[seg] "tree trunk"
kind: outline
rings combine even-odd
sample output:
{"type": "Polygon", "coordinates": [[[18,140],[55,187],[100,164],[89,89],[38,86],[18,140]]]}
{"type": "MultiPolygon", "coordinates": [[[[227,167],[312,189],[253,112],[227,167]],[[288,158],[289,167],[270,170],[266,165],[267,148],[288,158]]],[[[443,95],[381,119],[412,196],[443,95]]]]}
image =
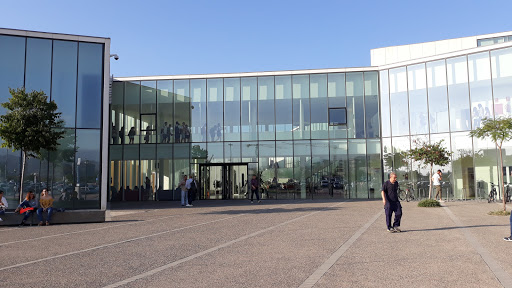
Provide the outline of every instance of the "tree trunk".
{"type": "Polygon", "coordinates": [[[26,161],[26,154],[23,150],[22,152],[22,169],[20,177],[20,184],[19,199],[21,204],[23,197],[23,191],[24,173],[26,161]]]}
{"type": "Polygon", "coordinates": [[[505,212],[506,210],[506,202],[504,184],[504,176],[502,175],[503,173],[503,162],[502,151],[501,146],[498,146],[500,155],[500,176],[501,191],[503,202],[503,208],[505,212]]]}
{"type": "Polygon", "coordinates": [[[429,184],[430,182],[429,189],[429,199],[432,199],[431,195],[432,193],[432,172],[433,166],[431,163],[430,167],[429,176],[429,184]]]}

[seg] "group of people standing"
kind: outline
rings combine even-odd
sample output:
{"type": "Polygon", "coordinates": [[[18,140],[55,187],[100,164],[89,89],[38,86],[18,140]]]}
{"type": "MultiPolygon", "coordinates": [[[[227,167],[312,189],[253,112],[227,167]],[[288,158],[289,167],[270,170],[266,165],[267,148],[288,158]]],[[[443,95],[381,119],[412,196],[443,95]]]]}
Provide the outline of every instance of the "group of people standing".
{"type": "MultiPolygon", "coordinates": [[[[184,122],[180,124],[177,120],[174,127],[166,121],[163,126],[160,130],[160,143],[171,143],[171,139],[174,134],[174,143],[186,143],[190,142],[191,135],[191,131],[189,126],[184,122]]],[[[124,126],[118,131],[115,125],[112,122],[111,134],[112,144],[125,144],[125,131],[124,126]]],[[[152,131],[151,126],[146,126],[144,137],[144,144],[152,143],[151,138],[152,131]]],[[[129,144],[135,144],[136,129],[133,125],[128,132],[127,137],[128,135],[129,144]]]]}
{"type": "Polygon", "coordinates": [[[195,179],[195,175],[192,173],[188,179],[186,174],[183,176],[183,180],[180,182],[178,187],[181,191],[181,206],[189,207],[193,207],[192,202],[196,199],[197,195],[198,189],[197,181],[195,179]]]}

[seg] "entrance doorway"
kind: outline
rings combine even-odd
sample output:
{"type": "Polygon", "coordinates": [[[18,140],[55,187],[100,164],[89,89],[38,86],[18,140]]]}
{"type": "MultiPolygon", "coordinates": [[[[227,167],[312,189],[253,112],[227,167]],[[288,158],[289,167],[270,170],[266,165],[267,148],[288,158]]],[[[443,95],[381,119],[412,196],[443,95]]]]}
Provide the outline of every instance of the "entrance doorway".
{"type": "Polygon", "coordinates": [[[199,169],[199,180],[201,191],[201,199],[243,199],[247,197],[247,180],[248,166],[246,163],[234,164],[218,163],[220,164],[200,164],[199,169]]]}

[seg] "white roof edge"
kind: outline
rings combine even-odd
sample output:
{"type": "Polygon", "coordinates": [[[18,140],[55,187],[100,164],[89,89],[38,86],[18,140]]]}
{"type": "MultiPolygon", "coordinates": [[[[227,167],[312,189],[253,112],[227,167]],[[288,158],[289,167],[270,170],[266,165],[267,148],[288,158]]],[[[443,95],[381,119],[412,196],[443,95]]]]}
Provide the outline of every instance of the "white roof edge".
{"type": "Polygon", "coordinates": [[[401,62],[399,62],[378,66],[378,70],[383,70],[388,69],[420,63],[438,60],[471,54],[488,51],[496,50],[505,48],[512,47],[512,42],[505,42],[502,43],[491,45],[461,50],[456,51],[442,54],[420,58],[413,59],[401,62]]]}
{"type": "Polygon", "coordinates": [[[84,36],[80,35],[64,34],[43,32],[23,30],[0,28],[0,34],[7,35],[27,37],[34,37],[50,39],[80,41],[84,42],[105,43],[110,42],[110,38],[102,37],[84,36]]]}
{"type": "Polygon", "coordinates": [[[125,81],[142,81],[165,80],[192,79],[226,78],[249,77],[275,76],[288,75],[313,74],[333,73],[356,72],[360,72],[379,71],[378,67],[357,67],[353,68],[336,68],[320,69],[298,70],[271,71],[259,72],[228,73],[202,74],[180,75],[172,75],[150,76],[117,77],[114,77],[114,80],[125,81]]]}
{"type": "Polygon", "coordinates": [[[477,40],[505,36],[510,36],[512,35],[512,31],[504,31],[506,32],[502,32],[487,34],[478,35],[470,36],[455,38],[444,39],[432,41],[423,42],[406,44],[390,46],[380,47],[371,49],[370,51],[388,48],[395,47],[407,46],[420,44],[433,43],[442,41],[459,39],[476,38],[477,40]]]}

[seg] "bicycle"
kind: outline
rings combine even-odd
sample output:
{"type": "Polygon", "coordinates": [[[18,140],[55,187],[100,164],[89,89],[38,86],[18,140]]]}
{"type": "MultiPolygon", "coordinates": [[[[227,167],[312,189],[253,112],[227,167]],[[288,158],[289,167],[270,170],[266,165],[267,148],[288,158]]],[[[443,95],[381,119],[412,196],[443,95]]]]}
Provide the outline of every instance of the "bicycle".
{"type": "Polygon", "coordinates": [[[488,203],[495,202],[496,202],[496,197],[497,193],[496,188],[497,185],[492,182],[490,182],[491,186],[492,187],[490,193],[489,191],[488,199],[488,203]]]}
{"type": "Polygon", "coordinates": [[[414,194],[414,190],[411,184],[410,183],[406,183],[407,187],[405,190],[402,190],[399,186],[398,195],[398,196],[401,201],[406,200],[406,202],[408,202],[412,200],[415,200],[414,194]]]}

